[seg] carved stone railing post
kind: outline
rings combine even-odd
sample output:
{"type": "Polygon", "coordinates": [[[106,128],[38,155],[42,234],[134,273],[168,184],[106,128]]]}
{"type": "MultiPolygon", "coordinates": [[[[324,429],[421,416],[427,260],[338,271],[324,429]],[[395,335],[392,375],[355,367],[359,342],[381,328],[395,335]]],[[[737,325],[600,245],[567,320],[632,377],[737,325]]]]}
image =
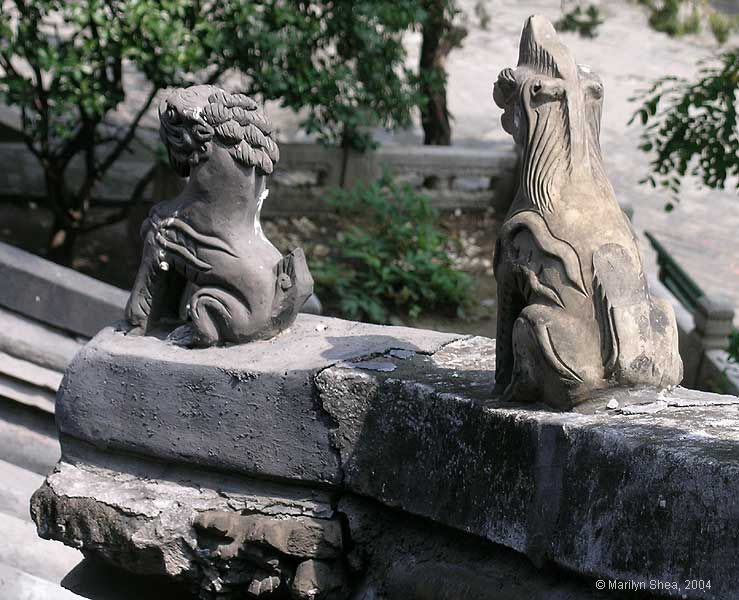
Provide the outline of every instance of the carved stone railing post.
{"type": "Polygon", "coordinates": [[[704,295],[698,299],[694,313],[695,325],[695,332],[700,340],[703,350],[726,349],[728,342],[728,337],[732,330],[735,311],[732,301],[725,297],[704,295]]]}
{"type": "Polygon", "coordinates": [[[736,389],[736,380],[728,372],[731,365],[727,356],[728,337],[733,328],[734,307],[731,301],[726,297],[703,295],[697,299],[693,313],[694,328],[686,337],[685,343],[681,344],[685,354],[685,376],[684,385],[695,388],[711,391],[730,391],[736,389]]]}

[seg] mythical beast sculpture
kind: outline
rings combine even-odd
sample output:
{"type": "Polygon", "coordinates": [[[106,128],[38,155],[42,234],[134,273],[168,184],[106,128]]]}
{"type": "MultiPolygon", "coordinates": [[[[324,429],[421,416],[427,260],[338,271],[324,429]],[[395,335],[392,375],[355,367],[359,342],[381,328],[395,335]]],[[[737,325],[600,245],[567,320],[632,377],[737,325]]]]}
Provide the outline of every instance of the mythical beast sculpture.
{"type": "Polygon", "coordinates": [[[499,234],[494,265],[499,294],[496,390],[506,398],[519,401],[541,401],[558,408],[570,408],[582,401],[590,390],[612,386],[654,386],[662,388],[678,384],[682,377],[674,312],[667,303],[650,296],[634,231],[618,204],[604,170],[599,141],[603,85],[587,67],[577,65],[567,48],[560,42],[551,24],[541,16],[528,18],[521,37],[518,68],[502,70],[494,87],[494,100],[504,111],[501,123],[522,150],[522,165],[518,190],[499,234]]]}
{"type": "Polygon", "coordinates": [[[143,257],[125,313],[134,333],[145,333],[171,322],[181,323],[167,338],[174,343],[189,346],[206,346],[268,338],[289,326],[312,291],[313,283],[302,250],[298,249],[284,258],[263,234],[260,222],[260,210],[267,195],[266,178],[273,170],[279,154],[269,121],[255,101],[243,94],[230,94],[212,86],[193,86],[172,92],[160,108],[160,135],[168,151],[170,162],[178,174],[189,179],[184,191],[174,199],[155,205],[143,226],[144,248],[143,257]]]}

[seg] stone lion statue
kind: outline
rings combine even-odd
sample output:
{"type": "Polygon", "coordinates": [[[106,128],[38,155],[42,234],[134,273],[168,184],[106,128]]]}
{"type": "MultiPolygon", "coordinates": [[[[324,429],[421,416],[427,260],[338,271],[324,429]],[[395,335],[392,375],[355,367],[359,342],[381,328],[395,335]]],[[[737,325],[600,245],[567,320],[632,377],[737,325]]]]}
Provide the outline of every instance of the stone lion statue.
{"type": "Polygon", "coordinates": [[[143,257],[125,312],[134,334],[175,326],[167,338],[174,343],[187,346],[206,346],[229,343],[239,343],[271,337],[289,326],[312,291],[313,284],[303,252],[299,249],[284,257],[264,235],[260,222],[260,211],[267,194],[266,182],[280,156],[270,122],[254,100],[242,94],[230,94],[214,86],[200,85],[172,91],[160,108],[160,133],[173,167],[181,177],[189,177],[186,187],[178,197],[155,205],[141,228],[144,241],[143,257]]]}
{"type": "Polygon", "coordinates": [[[603,87],[600,81],[586,66],[578,66],[548,20],[535,15],[527,20],[521,37],[518,67],[502,70],[494,87],[494,101],[504,110],[502,125],[521,149],[522,165],[518,189],[499,235],[494,264],[499,300],[497,339],[496,389],[510,400],[543,401],[557,408],[569,408],[583,400],[589,391],[610,386],[654,386],[662,388],[678,384],[683,376],[673,307],[649,294],[636,237],[629,221],[620,208],[604,170],[599,140],[603,87]]]}

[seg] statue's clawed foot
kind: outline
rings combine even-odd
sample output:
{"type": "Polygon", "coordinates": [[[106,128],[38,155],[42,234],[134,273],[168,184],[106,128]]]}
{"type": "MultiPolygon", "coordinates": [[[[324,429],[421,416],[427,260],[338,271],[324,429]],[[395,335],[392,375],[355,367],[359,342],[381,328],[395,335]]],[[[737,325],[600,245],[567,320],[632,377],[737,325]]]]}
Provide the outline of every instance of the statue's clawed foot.
{"type": "Polygon", "coordinates": [[[146,330],[145,326],[141,325],[135,325],[124,329],[123,331],[125,335],[137,336],[141,336],[145,335],[146,330]]]}
{"type": "Polygon", "coordinates": [[[199,345],[199,336],[195,327],[190,323],[186,323],[177,327],[167,336],[166,341],[174,345],[184,347],[191,347],[199,345]]]}

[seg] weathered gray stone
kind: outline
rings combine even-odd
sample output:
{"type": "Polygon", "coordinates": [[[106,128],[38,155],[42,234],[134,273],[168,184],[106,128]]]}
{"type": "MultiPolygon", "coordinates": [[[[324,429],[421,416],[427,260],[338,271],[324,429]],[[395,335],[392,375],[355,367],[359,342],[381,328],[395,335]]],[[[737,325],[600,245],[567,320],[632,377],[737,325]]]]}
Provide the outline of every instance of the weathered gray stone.
{"type": "MultiPolygon", "coordinates": [[[[0,372],[0,397],[15,401],[25,405],[32,406],[52,414],[54,413],[55,399],[55,394],[45,386],[40,387],[0,372]]],[[[4,366],[9,363],[13,366],[12,370],[22,375],[34,377],[36,369],[29,364],[29,368],[17,369],[17,361],[11,359],[6,362],[4,366]]],[[[0,363],[2,365],[3,353],[0,353],[0,363]]],[[[61,380],[61,374],[56,374],[57,379],[61,380]]]]}
{"type": "Polygon", "coordinates": [[[617,398],[622,409],[612,415],[599,408],[595,415],[566,415],[498,405],[491,409],[415,384],[389,380],[379,390],[366,415],[361,433],[344,466],[346,488],[385,504],[475,534],[528,555],[538,566],[552,561],[572,571],[607,578],[640,581],[683,581],[697,574],[720,584],[710,592],[684,592],[689,597],[723,598],[737,593],[739,582],[726,576],[730,560],[739,539],[733,524],[739,522],[736,479],[739,474],[739,398],[702,396],[682,390],[657,402],[651,394],[613,392],[601,401],[617,398]]]}
{"type": "Polygon", "coordinates": [[[312,294],[313,282],[302,249],[296,249],[284,257],[263,234],[260,218],[262,205],[268,194],[267,180],[280,156],[272,125],[256,101],[242,94],[231,94],[211,85],[197,85],[172,91],[160,109],[160,133],[173,167],[180,176],[189,178],[185,189],[175,198],[156,204],[143,226],[144,248],[141,264],[126,309],[126,317],[136,333],[147,333],[181,317],[185,322],[169,333],[169,340],[180,345],[202,347],[270,338],[290,326],[303,305],[312,294]]]}
{"type": "Polygon", "coordinates": [[[696,331],[704,350],[725,349],[728,344],[728,337],[733,329],[734,307],[731,301],[727,298],[702,296],[697,302],[694,314],[696,331]]]}
{"type": "Polygon", "coordinates": [[[207,473],[184,467],[174,467],[100,454],[80,445],[73,445],[74,464],[62,462],[32,499],[32,510],[42,536],[61,540],[91,556],[97,556],[135,573],[147,575],[163,575],[190,583],[199,598],[226,597],[248,588],[256,595],[289,585],[300,563],[313,557],[332,562],[340,561],[343,554],[342,534],[327,495],[318,491],[207,473]]]}
{"type": "Polygon", "coordinates": [[[354,550],[349,558],[354,569],[367,574],[352,600],[553,600],[598,600],[612,597],[612,592],[599,593],[593,584],[561,571],[539,571],[518,553],[474,537],[436,527],[427,521],[394,511],[379,509],[376,503],[351,495],[342,497],[338,508],[345,516],[351,532],[354,550]]]}
{"type": "Polygon", "coordinates": [[[5,400],[0,398],[0,456],[6,461],[39,474],[46,475],[60,457],[60,445],[54,427],[53,415],[47,412],[37,410],[5,400]]]}
{"type": "Polygon", "coordinates": [[[251,475],[285,478],[315,483],[337,484],[342,480],[336,452],[327,435],[332,426],[329,416],[315,401],[312,379],[319,371],[337,363],[396,348],[430,353],[460,336],[404,328],[367,325],[301,314],[290,331],[274,339],[240,346],[192,351],[167,344],[153,337],[127,336],[108,328],[82,350],[69,367],[57,399],[57,422],[64,447],[64,435],[76,438],[100,447],[134,452],[144,455],[237,471],[251,475]]]}
{"type": "Polygon", "coordinates": [[[0,242],[0,281],[13,283],[10,285],[0,285],[0,306],[55,327],[88,337],[95,335],[99,330],[121,318],[126,300],[126,293],[117,288],[9,245],[0,242]]]}
{"type": "Polygon", "coordinates": [[[308,517],[296,517],[287,519],[264,515],[252,514],[239,515],[229,511],[208,511],[198,515],[194,524],[197,529],[219,535],[230,539],[226,549],[220,549],[221,555],[236,554],[245,543],[254,543],[268,546],[277,552],[301,558],[336,558],[342,554],[341,528],[338,522],[308,517]]]}
{"type": "MultiPolygon", "coordinates": [[[[194,351],[170,346],[156,339],[126,337],[112,330],[103,331],[75,359],[62,387],[57,411],[65,460],[35,498],[35,517],[42,534],[87,548],[128,569],[143,570],[147,564],[172,575],[197,578],[204,593],[215,594],[245,585],[265,589],[289,585],[303,557],[285,554],[284,531],[304,530],[305,519],[348,519],[342,547],[354,549],[347,559],[353,576],[380,572],[364,589],[386,599],[381,564],[362,552],[375,552],[353,524],[348,502],[361,495],[378,511],[395,510],[401,524],[414,517],[436,530],[442,540],[459,535],[482,544],[481,562],[493,543],[526,556],[538,565],[555,564],[579,575],[642,582],[710,578],[712,590],[681,590],[689,598],[728,598],[739,593],[739,577],[731,567],[739,548],[739,398],[678,389],[660,393],[645,388],[602,390],[570,413],[552,412],[541,404],[510,404],[493,398],[495,341],[304,316],[285,334],[267,342],[194,351]],[[322,511],[298,501],[290,512],[269,509],[274,498],[284,498],[288,490],[313,494],[325,488],[322,511]],[[235,513],[226,519],[235,526],[214,526],[204,538],[194,525],[198,514],[210,511],[235,513]],[[239,500],[256,481],[245,476],[280,480],[255,503],[239,500]],[[252,514],[296,519],[273,539],[266,535],[270,519],[240,519],[252,514]],[[213,478],[198,466],[233,471],[231,488],[204,478],[213,478]],[[257,541],[243,544],[242,553],[229,545],[247,532],[257,541]],[[214,544],[208,556],[192,551],[207,538],[214,544]],[[144,455],[161,462],[137,467],[132,455],[144,455]],[[108,531],[87,523],[112,523],[108,531]]],[[[444,559],[437,569],[409,558],[398,577],[405,572],[418,583],[417,598],[430,597],[421,582],[467,580],[463,590],[484,590],[491,578],[470,573],[463,560],[444,559]]],[[[400,539],[398,557],[409,546],[400,539]]],[[[455,598],[451,589],[440,597],[455,598]]]]}
{"type": "Polygon", "coordinates": [[[567,48],[559,40],[553,26],[542,16],[533,16],[528,19],[521,35],[518,68],[502,70],[494,87],[494,100],[504,111],[501,123],[523,152],[518,190],[498,236],[494,268],[498,289],[498,362],[496,366],[497,391],[508,399],[524,402],[535,398],[557,408],[569,408],[585,400],[592,390],[615,386],[630,387],[648,385],[662,389],[679,384],[683,376],[674,311],[668,303],[650,296],[635,232],[617,202],[604,170],[599,139],[604,86],[589,67],[578,66],[567,48]]]}
{"type": "Polygon", "coordinates": [[[348,591],[345,574],[341,564],[324,562],[320,560],[310,559],[299,564],[292,582],[291,590],[296,600],[341,600],[347,597],[348,591]]]}
{"type": "MultiPolygon", "coordinates": [[[[0,350],[13,356],[59,372],[63,371],[79,349],[83,344],[69,335],[38,322],[27,318],[20,314],[0,308],[0,350]]],[[[122,313],[116,313],[113,317],[112,322],[118,319],[122,313]]]]}

